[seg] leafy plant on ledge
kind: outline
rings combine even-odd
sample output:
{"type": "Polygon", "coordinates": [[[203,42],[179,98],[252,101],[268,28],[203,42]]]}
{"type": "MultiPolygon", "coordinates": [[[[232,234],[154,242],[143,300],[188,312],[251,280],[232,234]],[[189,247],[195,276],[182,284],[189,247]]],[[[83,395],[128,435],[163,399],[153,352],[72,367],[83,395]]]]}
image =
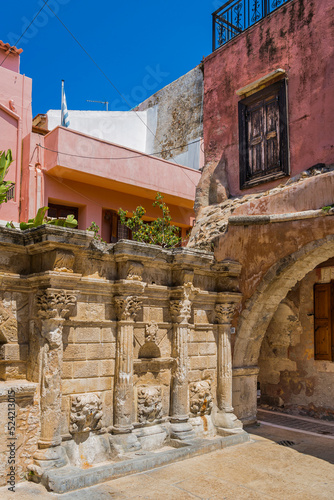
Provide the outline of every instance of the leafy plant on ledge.
{"type": "MultiPolygon", "coordinates": [[[[20,229],[24,230],[40,226],[44,224],[59,226],[63,227],[76,228],[78,224],[77,220],[76,220],[74,215],[69,215],[65,218],[56,218],[46,217],[45,215],[49,207],[41,207],[38,211],[34,219],[29,219],[28,222],[20,222],[20,229]]],[[[7,227],[12,227],[11,223],[7,223],[7,227]]]]}
{"type": "Polygon", "coordinates": [[[10,149],[8,149],[7,153],[4,151],[0,151],[0,204],[7,202],[7,193],[10,188],[14,186],[14,183],[10,181],[5,181],[4,179],[8,172],[10,166],[13,161],[12,157],[12,153],[10,149]]]}
{"type": "Polygon", "coordinates": [[[159,207],[162,212],[162,216],[150,222],[146,222],[142,219],[147,211],[141,206],[138,206],[133,213],[132,217],[127,217],[127,212],[120,208],[118,214],[120,218],[120,222],[132,231],[132,236],[135,241],[143,242],[149,244],[158,245],[167,248],[175,247],[181,243],[181,239],[179,236],[179,228],[175,226],[171,225],[171,221],[170,210],[164,202],[161,193],[157,193],[153,206],[159,207]]]}
{"type": "Polygon", "coordinates": [[[331,205],[330,205],[322,207],[322,210],[327,213],[328,213],[332,210],[334,209],[334,204],[333,204],[331,205]]]}
{"type": "Polygon", "coordinates": [[[106,243],[98,233],[100,229],[100,228],[96,223],[94,220],[89,227],[88,226],[87,231],[92,231],[94,234],[94,239],[95,239],[102,242],[102,243],[106,243]]]}

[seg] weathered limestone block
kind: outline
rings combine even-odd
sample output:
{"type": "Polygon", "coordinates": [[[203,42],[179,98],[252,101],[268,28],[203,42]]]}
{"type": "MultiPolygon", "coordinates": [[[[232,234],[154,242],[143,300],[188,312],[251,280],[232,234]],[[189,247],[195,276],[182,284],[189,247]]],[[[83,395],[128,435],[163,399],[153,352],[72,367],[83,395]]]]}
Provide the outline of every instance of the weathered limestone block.
{"type": "Polygon", "coordinates": [[[4,486],[8,479],[6,475],[9,471],[9,450],[8,445],[11,441],[14,442],[15,463],[16,481],[22,480],[26,473],[27,465],[32,463],[34,453],[36,452],[38,439],[40,430],[40,409],[38,403],[38,388],[36,382],[16,381],[11,381],[1,382],[0,391],[0,486],[4,486]],[[9,428],[9,422],[14,424],[9,428]],[[9,416],[12,417],[9,421],[9,416]]]}
{"type": "MultiPolygon", "coordinates": [[[[28,465],[34,479],[41,477],[43,483],[48,485],[49,470],[69,464],[83,468],[99,463],[138,449],[150,450],[164,445],[166,439],[189,439],[211,435],[213,428],[210,411],[215,398],[217,363],[216,353],[217,329],[214,325],[214,306],[221,283],[226,284],[231,268],[216,268],[213,254],[183,248],[168,250],[130,242],[96,246],[89,235],[60,228],[40,228],[25,234],[20,252],[30,254],[24,279],[8,270],[8,277],[0,277],[2,288],[0,315],[0,345],[5,357],[13,363],[18,356],[24,365],[29,341],[27,376],[37,386],[34,404],[21,404],[22,414],[18,418],[18,425],[24,434],[26,423],[29,434],[28,445],[22,443],[26,464],[20,457],[20,465],[28,465]],[[190,361],[196,357],[199,365],[190,370],[190,361]]],[[[16,259],[15,248],[19,244],[16,239],[10,249],[16,259]]],[[[0,240],[4,247],[13,230],[2,241],[0,229],[0,240]]]]}
{"type": "Polygon", "coordinates": [[[59,272],[73,273],[75,261],[75,256],[73,252],[69,250],[61,249],[56,249],[51,251],[40,254],[34,255],[32,258],[32,267],[35,272],[40,272],[41,268],[44,272],[48,270],[59,272]]]}

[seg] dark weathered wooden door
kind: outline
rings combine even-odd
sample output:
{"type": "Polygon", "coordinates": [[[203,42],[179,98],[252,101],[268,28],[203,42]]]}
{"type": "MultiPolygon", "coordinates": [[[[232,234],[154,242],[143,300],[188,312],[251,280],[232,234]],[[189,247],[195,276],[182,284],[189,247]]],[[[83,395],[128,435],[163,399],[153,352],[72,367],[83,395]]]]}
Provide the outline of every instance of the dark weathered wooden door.
{"type": "Polygon", "coordinates": [[[327,360],[332,361],[332,340],[333,334],[332,330],[333,320],[333,284],[328,283],[324,284],[316,284],[314,288],[314,350],[315,348],[314,358],[318,360],[327,360]]]}

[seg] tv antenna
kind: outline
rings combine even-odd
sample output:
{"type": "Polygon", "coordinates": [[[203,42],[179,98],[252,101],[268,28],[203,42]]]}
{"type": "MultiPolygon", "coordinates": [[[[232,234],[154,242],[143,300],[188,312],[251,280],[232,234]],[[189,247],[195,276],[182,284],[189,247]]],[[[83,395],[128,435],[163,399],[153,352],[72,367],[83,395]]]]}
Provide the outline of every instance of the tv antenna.
{"type": "Polygon", "coordinates": [[[109,103],[108,101],[90,100],[86,100],[86,102],[99,103],[104,104],[106,107],[106,111],[108,111],[108,107],[109,103]]]}

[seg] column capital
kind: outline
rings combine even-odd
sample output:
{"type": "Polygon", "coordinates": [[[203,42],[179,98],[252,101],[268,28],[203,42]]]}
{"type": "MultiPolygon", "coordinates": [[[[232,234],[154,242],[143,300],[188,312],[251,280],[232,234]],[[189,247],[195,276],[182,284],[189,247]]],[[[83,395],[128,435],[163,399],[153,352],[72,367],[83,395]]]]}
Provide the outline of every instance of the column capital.
{"type": "Polygon", "coordinates": [[[186,323],[190,320],[192,302],[197,294],[200,292],[200,288],[196,288],[190,281],[182,286],[181,293],[181,297],[177,299],[170,300],[170,311],[172,316],[173,322],[180,323],[186,323]]]}
{"type": "Polygon", "coordinates": [[[131,296],[118,296],[114,298],[116,309],[117,316],[119,321],[134,321],[137,314],[141,307],[142,303],[138,296],[134,296],[130,295],[131,296]]]}
{"type": "Polygon", "coordinates": [[[216,304],[215,308],[216,318],[217,322],[220,324],[230,324],[234,315],[235,311],[235,304],[216,304]]]}
{"type": "Polygon", "coordinates": [[[237,307],[240,304],[242,296],[241,293],[235,292],[224,292],[218,294],[218,301],[215,307],[216,319],[217,323],[222,324],[231,324],[234,315],[237,307]]]}
{"type": "Polygon", "coordinates": [[[56,319],[60,320],[68,316],[75,306],[77,300],[75,295],[71,292],[63,290],[53,289],[49,288],[44,290],[39,291],[36,296],[36,301],[37,315],[42,319],[47,320],[52,319],[56,319]]]}

